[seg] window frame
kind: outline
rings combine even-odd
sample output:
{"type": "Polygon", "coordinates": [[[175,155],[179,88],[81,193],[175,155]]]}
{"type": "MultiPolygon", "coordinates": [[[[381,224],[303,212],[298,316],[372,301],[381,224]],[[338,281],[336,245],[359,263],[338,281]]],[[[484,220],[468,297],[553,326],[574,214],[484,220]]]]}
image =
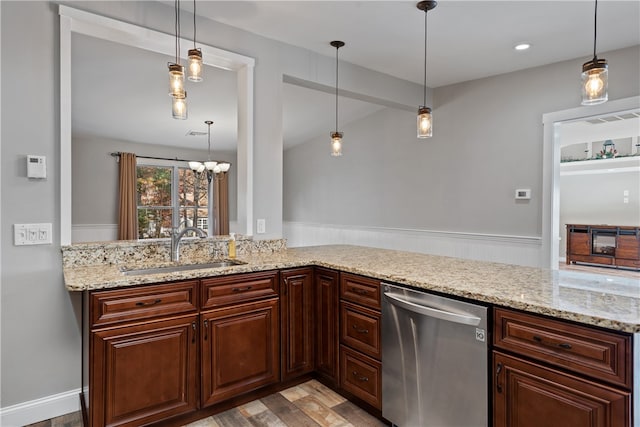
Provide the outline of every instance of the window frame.
{"type": "MultiPolygon", "coordinates": [[[[180,226],[180,208],[189,208],[198,209],[197,207],[183,206],[179,206],[179,169],[183,169],[193,172],[189,167],[188,162],[175,160],[154,159],[138,157],[136,160],[136,169],[138,166],[153,167],[172,167],[171,188],[171,198],[172,228],[180,226]]],[[[213,195],[213,179],[212,182],[207,182],[207,221],[208,225],[205,231],[208,237],[212,237],[212,227],[214,216],[213,195]]],[[[136,210],[145,207],[136,203],[136,210]]],[[[139,239],[140,240],[152,240],[150,239],[139,239]]],[[[167,239],[162,237],[156,239],[167,239]]]]}

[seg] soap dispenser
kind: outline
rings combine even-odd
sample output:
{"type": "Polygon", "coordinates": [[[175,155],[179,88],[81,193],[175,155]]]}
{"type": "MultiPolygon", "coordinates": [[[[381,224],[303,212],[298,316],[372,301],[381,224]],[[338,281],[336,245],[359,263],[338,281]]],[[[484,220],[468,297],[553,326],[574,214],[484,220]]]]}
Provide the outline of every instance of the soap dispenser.
{"type": "Polygon", "coordinates": [[[228,255],[230,259],[235,259],[236,257],[236,248],[235,233],[230,233],[230,238],[228,242],[228,255]]]}

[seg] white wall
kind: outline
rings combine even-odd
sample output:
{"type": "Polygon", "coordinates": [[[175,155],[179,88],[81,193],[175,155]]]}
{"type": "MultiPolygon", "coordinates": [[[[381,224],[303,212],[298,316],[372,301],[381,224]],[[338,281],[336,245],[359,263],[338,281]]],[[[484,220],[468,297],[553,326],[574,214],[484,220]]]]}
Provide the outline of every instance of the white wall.
{"type": "MultiPolygon", "coordinates": [[[[539,250],[542,224],[542,149],[543,137],[542,114],[579,106],[578,77],[583,58],[434,89],[434,137],[419,142],[415,136],[415,117],[410,113],[388,110],[344,127],[344,157],[332,159],[328,154],[326,137],[322,136],[285,152],[284,175],[284,203],[285,235],[291,243],[304,245],[325,242],[328,235],[335,236],[343,243],[373,243],[377,246],[402,248],[407,239],[406,231],[411,229],[412,246],[425,252],[459,256],[463,252],[474,258],[530,265],[546,265],[540,254],[527,244],[521,249],[522,237],[528,242],[537,242],[539,250]],[[531,201],[515,201],[514,191],[521,188],[531,189],[531,201]],[[491,241],[500,240],[500,248],[487,252],[482,236],[491,241]],[[445,239],[441,245],[434,242],[435,237],[445,239]],[[460,232],[469,237],[459,241],[460,232]]],[[[610,100],[640,94],[640,47],[634,47],[601,54],[610,61],[610,100]]]]}

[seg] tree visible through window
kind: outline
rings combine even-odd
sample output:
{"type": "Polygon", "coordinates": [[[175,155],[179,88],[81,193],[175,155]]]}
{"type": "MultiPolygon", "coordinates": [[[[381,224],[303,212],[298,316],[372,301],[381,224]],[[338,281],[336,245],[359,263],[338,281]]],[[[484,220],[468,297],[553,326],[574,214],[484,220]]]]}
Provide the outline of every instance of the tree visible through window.
{"type": "Polygon", "coordinates": [[[190,169],[178,166],[137,165],[137,174],[138,238],[142,239],[170,237],[172,226],[176,225],[181,228],[196,226],[207,231],[209,222],[209,184],[206,177],[196,176],[190,169]]]}

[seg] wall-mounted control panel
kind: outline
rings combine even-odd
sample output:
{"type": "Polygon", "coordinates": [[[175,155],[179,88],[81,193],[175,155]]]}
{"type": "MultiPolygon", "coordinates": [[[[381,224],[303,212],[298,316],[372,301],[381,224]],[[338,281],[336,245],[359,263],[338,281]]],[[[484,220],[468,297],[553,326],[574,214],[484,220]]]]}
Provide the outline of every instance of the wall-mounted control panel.
{"type": "Polygon", "coordinates": [[[518,200],[530,200],[531,198],[531,189],[516,189],[515,192],[515,199],[518,200]]]}
{"type": "Polygon", "coordinates": [[[266,220],[264,219],[257,219],[257,234],[264,234],[266,231],[266,220]]]}
{"type": "Polygon", "coordinates": [[[27,158],[27,177],[30,178],[42,179],[46,178],[46,156],[28,155],[27,158]]]}
{"type": "Polygon", "coordinates": [[[52,223],[41,223],[39,224],[14,224],[14,246],[27,245],[33,245],[52,244],[52,223]]]}

